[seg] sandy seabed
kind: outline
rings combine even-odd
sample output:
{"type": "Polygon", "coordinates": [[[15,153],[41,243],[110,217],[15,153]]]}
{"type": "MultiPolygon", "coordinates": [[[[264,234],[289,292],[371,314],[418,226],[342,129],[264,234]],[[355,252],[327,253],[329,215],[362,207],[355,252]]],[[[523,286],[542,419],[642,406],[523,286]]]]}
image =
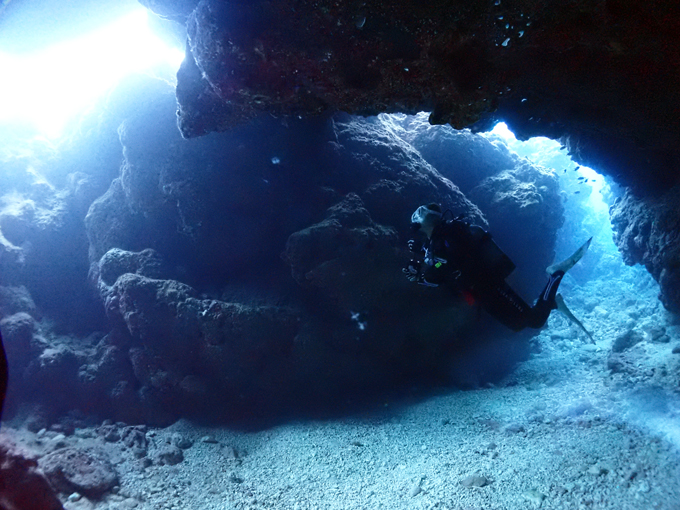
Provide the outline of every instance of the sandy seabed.
{"type": "Polygon", "coordinates": [[[447,390],[410,404],[385,402],[383,407],[366,414],[332,420],[293,422],[253,433],[200,427],[182,420],[165,429],[147,429],[148,457],[141,458],[119,441],[104,438],[98,429],[78,429],[71,437],[44,430],[36,434],[23,429],[6,429],[15,442],[39,456],[62,447],[95,448],[106,453],[118,474],[119,484],[101,500],[91,500],[77,493],[62,495],[67,510],[178,509],[228,510],[235,509],[381,509],[502,510],[525,509],[680,509],[680,399],[673,382],[680,358],[680,328],[657,302],[654,283],[640,272],[625,279],[570,288],[575,311],[597,339],[594,345],[575,327],[556,314],[536,338],[539,350],[498,386],[465,391],[447,390]],[[635,371],[612,371],[607,363],[615,339],[632,328],[643,333],[651,326],[663,326],[667,336],[661,343],[647,339],[627,349],[635,353],[635,371]],[[168,444],[182,444],[183,460],[174,465],[161,465],[149,459],[168,444]]]}

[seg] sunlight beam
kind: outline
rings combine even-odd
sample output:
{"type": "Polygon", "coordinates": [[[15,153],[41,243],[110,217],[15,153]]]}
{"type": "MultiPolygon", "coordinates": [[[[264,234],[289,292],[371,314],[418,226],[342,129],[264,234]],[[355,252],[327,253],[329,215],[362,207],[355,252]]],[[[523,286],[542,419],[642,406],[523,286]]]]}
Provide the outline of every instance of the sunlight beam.
{"type": "Polygon", "coordinates": [[[125,76],[137,72],[144,72],[163,64],[178,68],[184,56],[180,50],[168,47],[149,29],[146,9],[139,9],[100,30],[70,41],[55,45],[40,52],[21,56],[10,55],[0,52],[0,67],[3,77],[0,83],[0,124],[29,124],[41,134],[50,138],[56,138],[60,136],[65,125],[125,76]]]}

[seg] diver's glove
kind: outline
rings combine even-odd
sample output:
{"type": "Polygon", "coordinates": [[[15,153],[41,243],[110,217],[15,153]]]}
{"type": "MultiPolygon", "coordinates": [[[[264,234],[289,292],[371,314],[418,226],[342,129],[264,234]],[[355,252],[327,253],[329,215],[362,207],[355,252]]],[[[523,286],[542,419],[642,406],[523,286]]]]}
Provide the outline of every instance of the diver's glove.
{"type": "Polygon", "coordinates": [[[411,260],[406,267],[401,270],[406,276],[409,281],[414,282],[419,281],[421,278],[420,274],[421,264],[418,260],[411,260]]]}

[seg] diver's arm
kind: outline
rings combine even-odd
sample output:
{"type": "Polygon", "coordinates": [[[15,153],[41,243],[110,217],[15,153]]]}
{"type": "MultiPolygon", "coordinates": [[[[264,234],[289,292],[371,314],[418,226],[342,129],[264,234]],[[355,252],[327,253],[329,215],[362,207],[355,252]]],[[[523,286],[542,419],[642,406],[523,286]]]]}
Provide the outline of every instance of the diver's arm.
{"type": "Polygon", "coordinates": [[[447,269],[445,265],[438,265],[440,266],[434,265],[427,265],[422,272],[421,278],[422,282],[418,282],[425,285],[432,286],[438,286],[443,283],[446,279],[446,269],[447,269]]]}
{"type": "Polygon", "coordinates": [[[437,286],[437,284],[431,283],[426,280],[423,273],[424,269],[426,271],[428,267],[426,246],[416,242],[416,239],[409,239],[407,244],[409,249],[413,256],[407,265],[402,270],[408,280],[422,285],[431,286],[437,286]],[[424,252],[426,256],[424,265],[422,258],[422,256],[424,252]],[[422,268],[425,264],[425,269],[422,268]]]}

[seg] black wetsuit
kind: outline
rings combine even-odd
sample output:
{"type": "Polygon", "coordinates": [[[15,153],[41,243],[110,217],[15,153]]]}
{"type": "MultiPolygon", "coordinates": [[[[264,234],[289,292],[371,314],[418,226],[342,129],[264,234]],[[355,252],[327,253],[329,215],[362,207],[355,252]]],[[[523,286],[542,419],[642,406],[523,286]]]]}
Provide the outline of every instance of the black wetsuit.
{"type": "Polygon", "coordinates": [[[514,265],[506,255],[502,253],[491,239],[491,235],[480,227],[471,225],[459,220],[448,220],[438,224],[423,247],[425,253],[421,284],[433,286],[445,285],[455,292],[467,292],[491,315],[503,324],[513,330],[518,331],[527,327],[540,328],[545,324],[552,310],[556,309],[555,295],[564,273],[560,271],[553,274],[533,307],[529,306],[504,280],[514,269],[514,265]]]}

